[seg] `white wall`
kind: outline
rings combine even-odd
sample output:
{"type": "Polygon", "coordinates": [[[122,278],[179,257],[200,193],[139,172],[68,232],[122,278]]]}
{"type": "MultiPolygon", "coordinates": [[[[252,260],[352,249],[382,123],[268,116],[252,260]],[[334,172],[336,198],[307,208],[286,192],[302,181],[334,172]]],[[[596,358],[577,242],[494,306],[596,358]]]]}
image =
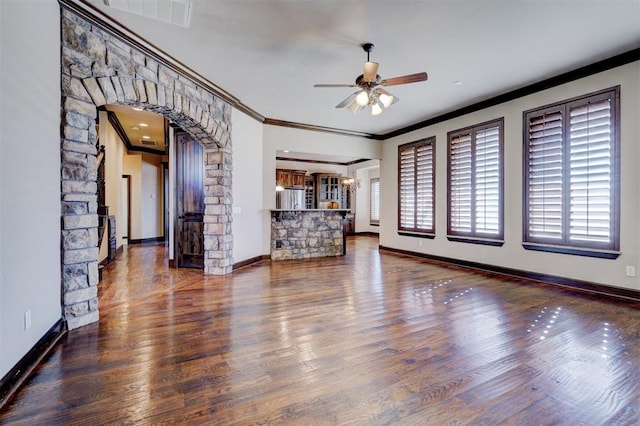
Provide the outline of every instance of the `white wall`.
{"type": "Polygon", "coordinates": [[[61,317],[60,230],[60,45],[59,6],[55,0],[32,2],[13,0],[1,0],[0,5],[0,284],[0,377],[5,375],[61,317]],[[24,329],[24,315],[27,310],[31,311],[32,326],[28,331],[24,329]]]}
{"type": "Polygon", "coordinates": [[[234,263],[240,262],[269,253],[264,251],[264,235],[263,228],[269,224],[264,221],[265,216],[262,196],[263,154],[263,147],[262,124],[241,112],[234,109],[232,113],[232,132],[233,166],[232,177],[233,215],[232,229],[234,241],[233,246],[233,253],[234,263]]]}
{"type": "Polygon", "coordinates": [[[274,194],[275,184],[276,154],[278,150],[290,150],[295,152],[330,155],[341,155],[359,158],[381,159],[383,142],[359,137],[337,135],[324,132],[308,131],[284,127],[265,125],[263,129],[264,142],[263,147],[262,193],[264,210],[263,219],[263,237],[264,241],[263,254],[270,254],[270,209],[275,209],[275,198],[274,194]]]}
{"type": "Polygon", "coordinates": [[[625,265],[635,266],[640,277],[640,231],[638,217],[640,201],[640,150],[639,146],[640,134],[640,61],[627,65],[441,123],[384,142],[384,161],[381,170],[381,223],[380,244],[389,247],[522,270],[547,274],[632,289],[640,289],[640,278],[625,276],[625,265]],[[522,113],[526,110],[612,87],[621,84],[621,225],[620,256],[615,260],[611,260],[526,250],[522,249],[522,113]],[[505,243],[502,248],[448,241],[446,237],[446,170],[447,132],[504,116],[505,158],[505,243]],[[436,135],[436,238],[432,240],[401,236],[397,235],[397,145],[436,135]]]}
{"type": "Polygon", "coordinates": [[[356,232],[368,232],[379,233],[380,226],[370,226],[370,180],[374,178],[379,178],[380,174],[380,162],[376,160],[359,164],[355,174],[356,181],[359,186],[356,189],[355,229],[356,232]]]}

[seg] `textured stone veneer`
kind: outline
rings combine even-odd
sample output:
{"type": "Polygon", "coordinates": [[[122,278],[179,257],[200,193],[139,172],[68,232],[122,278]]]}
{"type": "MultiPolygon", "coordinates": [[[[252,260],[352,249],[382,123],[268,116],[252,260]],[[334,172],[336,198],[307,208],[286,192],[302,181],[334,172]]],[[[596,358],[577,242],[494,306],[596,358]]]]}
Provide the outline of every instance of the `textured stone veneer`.
{"type": "Polygon", "coordinates": [[[343,225],[346,211],[338,210],[292,210],[288,211],[271,211],[271,260],[282,260],[343,255],[345,247],[343,225]]]}
{"type": "Polygon", "coordinates": [[[63,7],[61,15],[61,77],[62,99],[61,184],[62,216],[62,273],[63,315],[70,330],[98,320],[99,316],[97,295],[98,273],[98,222],[96,148],[97,133],[96,129],[97,107],[109,104],[122,104],[142,107],[166,117],[189,133],[205,147],[205,214],[204,218],[205,274],[223,275],[231,272],[233,263],[232,254],[233,241],[231,229],[232,212],[231,183],[232,156],[231,137],[231,106],[175,69],[164,65],[127,42],[125,37],[116,36],[117,30],[104,28],[63,7]]]}

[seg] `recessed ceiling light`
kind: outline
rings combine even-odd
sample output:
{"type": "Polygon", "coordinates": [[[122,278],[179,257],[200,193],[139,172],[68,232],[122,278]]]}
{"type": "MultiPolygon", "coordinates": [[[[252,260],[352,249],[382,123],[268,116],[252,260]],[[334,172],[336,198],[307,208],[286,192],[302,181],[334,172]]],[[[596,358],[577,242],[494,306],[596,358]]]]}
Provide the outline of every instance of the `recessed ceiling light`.
{"type": "Polygon", "coordinates": [[[138,131],[139,129],[139,127],[135,126],[134,126],[130,128],[132,129],[130,130],[138,131]]]}
{"type": "Polygon", "coordinates": [[[287,153],[291,152],[290,151],[286,149],[282,152],[287,153]]]}
{"type": "Polygon", "coordinates": [[[147,135],[143,135],[142,138],[145,139],[150,139],[150,136],[147,135]]]}
{"type": "Polygon", "coordinates": [[[133,107],[133,110],[138,111],[142,111],[145,109],[137,107],[133,107]]]}
{"type": "Polygon", "coordinates": [[[454,85],[459,86],[463,85],[463,82],[461,81],[454,81],[454,85]]]}
{"type": "Polygon", "coordinates": [[[144,127],[148,127],[148,124],[146,123],[141,122],[140,124],[139,122],[139,126],[144,127]]]}

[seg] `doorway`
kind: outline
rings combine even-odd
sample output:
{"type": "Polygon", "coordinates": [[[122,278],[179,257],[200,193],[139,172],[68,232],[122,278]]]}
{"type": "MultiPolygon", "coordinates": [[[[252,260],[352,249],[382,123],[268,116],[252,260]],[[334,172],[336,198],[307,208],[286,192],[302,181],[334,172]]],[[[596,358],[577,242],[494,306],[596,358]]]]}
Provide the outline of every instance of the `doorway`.
{"type": "Polygon", "coordinates": [[[204,268],[204,215],[205,211],[204,198],[204,150],[201,144],[186,132],[176,132],[175,136],[176,148],[176,211],[177,215],[176,226],[176,263],[178,267],[204,268]]]}
{"type": "Polygon", "coordinates": [[[119,212],[119,216],[118,220],[122,229],[124,230],[121,243],[123,246],[128,245],[130,233],[130,224],[131,212],[130,208],[131,202],[131,175],[122,175],[121,184],[121,204],[122,208],[119,212]]]}

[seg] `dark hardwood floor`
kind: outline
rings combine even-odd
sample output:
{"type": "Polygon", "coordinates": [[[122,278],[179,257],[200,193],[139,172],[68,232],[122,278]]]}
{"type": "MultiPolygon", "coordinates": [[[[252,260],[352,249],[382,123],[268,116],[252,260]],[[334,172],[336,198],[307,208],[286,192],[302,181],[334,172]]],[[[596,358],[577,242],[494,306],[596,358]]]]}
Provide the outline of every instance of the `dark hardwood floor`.
{"type": "Polygon", "coordinates": [[[618,301],[524,280],[434,263],[402,255],[379,253],[376,237],[348,237],[347,256],[304,261],[260,262],[223,277],[204,277],[201,271],[168,269],[163,246],[132,246],[106,269],[99,289],[101,322],[71,331],[0,413],[1,424],[260,424],[382,424],[457,425],[466,424],[560,425],[640,424],[640,311],[637,303],[618,301]]]}

